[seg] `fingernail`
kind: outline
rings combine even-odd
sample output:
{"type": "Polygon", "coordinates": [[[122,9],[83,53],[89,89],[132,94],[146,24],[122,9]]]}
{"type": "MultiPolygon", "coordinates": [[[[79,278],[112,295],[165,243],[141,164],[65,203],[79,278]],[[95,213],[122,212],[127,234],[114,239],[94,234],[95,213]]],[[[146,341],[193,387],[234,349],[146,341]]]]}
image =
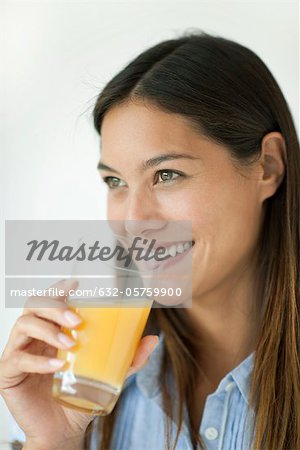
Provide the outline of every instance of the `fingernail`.
{"type": "Polygon", "coordinates": [[[56,359],[49,359],[49,361],[48,361],[50,366],[57,368],[61,368],[65,363],[65,361],[64,360],[56,359]]]}
{"type": "Polygon", "coordinates": [[[67,335],[63,333],[59,333],[58,336],[59,341],[65,346],[69,348],[74,346],[76,343],[67,335]]]}
{"type": "Polygon", "coordinates": [[[76,314],[69,310],[68,310],[63,313],[65,314],[63,314],[68,323],[73,326],[79,325],[82,321],[82,319],[76,314]]]}

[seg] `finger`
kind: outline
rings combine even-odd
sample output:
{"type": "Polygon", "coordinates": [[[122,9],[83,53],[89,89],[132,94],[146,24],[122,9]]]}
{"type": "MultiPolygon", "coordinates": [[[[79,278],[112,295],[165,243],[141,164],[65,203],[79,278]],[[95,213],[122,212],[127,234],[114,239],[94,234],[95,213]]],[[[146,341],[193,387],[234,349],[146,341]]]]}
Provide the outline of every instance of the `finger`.
{"type": "Polygon", "coordinates": [[[24,315],[19,317],[13,329],[5,350],[5,355],[13,352],[17,350],[22,350],[34,339],[42,341],[56,348],[65,349],[73,347],[76,343],[71,337],[62,332],[59,326],[34,316],[30,315],[24,315]]]}
{"type": "Polygon", "coordinates": [[[157,346],[159,342],[159,337],[155,335],[149,335],[142,338],[140,342],[136,352],[132,363],[129,369],[126,377],[127,377],[136,372],[142,368],[147,364],[149,357],[154,350],[157,346]]]}
{"type": "MultiPolygon", "coordinates": [[[[26,303],[26,307],[24,308],[23,315],[29,315],[29,314],[52,321],[59,324],[60,326],[64,326],[72,328],[78,326],[82,321],[78,314],[73,311],[71,311],[64,299],[66,297],[39,297],[35,296],[28,299],[26,303]]],[[[75,289],[78,284],[77,280],[63,280],[53,286],[63,291],[67,296],[71,289],[75,289]]]]}
{"type": "Polygon", "coordinates": [[[5,360],[1,360],[0,363],[1,372],[0,389],[2,390],[13,387],[21,381],[22,381],[24,373],[36,373],[43,374],[52,373],[63,368],[67,361],[55,358],[48,358],[44,356],[39,356],[20,351],[17,351],[9,358],[5,360]]]}
{"type": "Polygon", "coordinates": [[[17,352],[17,361],[16,365],[21,372],[28,373],[50,373],[54,372],[59,369],[61,369],[65,365],[66,361],[56,358],[48,358],[44,356],[40,356],[34,355],[24,352],[17,352]]]}

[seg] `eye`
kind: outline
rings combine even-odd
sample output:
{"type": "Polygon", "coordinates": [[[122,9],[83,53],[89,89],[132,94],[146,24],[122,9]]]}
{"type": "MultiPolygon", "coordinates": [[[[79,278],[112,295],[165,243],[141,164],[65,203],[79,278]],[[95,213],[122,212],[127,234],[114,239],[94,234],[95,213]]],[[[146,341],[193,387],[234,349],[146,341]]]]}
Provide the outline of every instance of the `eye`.
{"type": "Polygon", "coordinates": [[[161,180],[158,182],[163,183],[167,183],[175,181],[178,178],[184,176],[182,173],[169,169],[164,169],[157,171],[155,174],[155,180],[156,182],[158,177],[161,180]],[[175,174],[175,178],[174,176],[175,174]]]}
{"type": "MultiPolygon", "coordinates": [[[[180,172],[169,169],[161,169],[155,173],[154,178],[155,183],[162,183],[164,184],[169,183],[167,184],[174,182],[177,178],[184,177],[184,174],[180,172]]],[[[107,177],[103,177],[103,182],[107,184],[108,188],[111,190],[126,186],[125,182],[119,178],[114,176],[105,176],[107,177]]]]}
{"type": "Polygon", "coordinates": [[[103,178],[104,183],[106,183],[109,189],[115,189],[119,187],[125,186],[127,184],[122,181],[122,180],[117,177],[112,176],[108,176],[103,178]],[[123,184],[123,185],[121,184],[122,182],[123,184]]]}

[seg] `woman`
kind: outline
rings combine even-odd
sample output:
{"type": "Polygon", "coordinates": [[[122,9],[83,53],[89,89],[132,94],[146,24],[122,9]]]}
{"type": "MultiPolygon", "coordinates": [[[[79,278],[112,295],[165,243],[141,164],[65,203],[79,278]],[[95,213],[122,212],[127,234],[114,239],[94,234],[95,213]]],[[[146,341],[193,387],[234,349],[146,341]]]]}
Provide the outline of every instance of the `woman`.
{"type": "Polygon", "coordinates": [[[28,449],[81,448],[83,436],[85,449],[186,449],[199,448],[227,450],[252,448],[256,450],[294,450],[300,448],[300,301],[299,284],[300,152],[295,129],[288,106],[273,76],[257,55],[235,42],[203,33],[190,33],[178,38],[162,42],[143,52],[109,82],[98,97],[94,110],[94,124],[101,137],[100,173],[108,187],[108,218],[115,220],[192,220],[192,261],[193,269],[192,308],[154,308],[122,393],[112,415],[94,419],[54,404],[49,393],[51,378],[49,367],[42,359],[39,365],[32,353],[54,355],[59,343],[54,337],[54,328],[64,323],[58,313],[27,308],[21,321],[14,328],[0,365],[2,395],[16,419],[25,431],[28,449]],[[143,366],[157,340],[156,335],[160,335],[160,342],[147,365],[143,366]],[[39,382],[38,393],[31,381],[39,382]],[[23,349],[29,341],[31,347],[27,352],[23,349]]]}

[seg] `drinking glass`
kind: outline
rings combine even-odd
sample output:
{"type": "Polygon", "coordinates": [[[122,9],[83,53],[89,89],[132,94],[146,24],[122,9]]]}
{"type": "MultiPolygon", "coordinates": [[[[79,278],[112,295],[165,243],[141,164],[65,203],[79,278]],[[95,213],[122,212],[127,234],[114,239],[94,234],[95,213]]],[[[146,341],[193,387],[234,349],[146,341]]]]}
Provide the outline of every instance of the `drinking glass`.
{"type": "MultiPolygon", "coordinates": [[[[70,296],[67,301],[70,308],[82,317],[82,323],[75,329],[63,329],[63,331],[76,341],[76,345],[69,350],[58,349],[57,357],[66,360],[65,366],[54,374],[52,392],[56,400],[64,405],[89,414],[107,415],[112,411],[119,397],[127,374],[147,322],[153,301],[154,300],[145,295],[133,296],[134,289],[144,286],[143,278],[134,263],[127,267],[114,260],[101,266],[99,262],[91,268],[91,264],[74,264],[72,276],[79,280],[79,289],[70,296]],[[102,275],[98,279],[95,270],[102,275]],[[82,272],[92,274],[82,276],[82,272]],[[117,297],[111,294],[118,293],[117,297]]],[[[95,237],[85,236],[78,242],[79,246],[84,241],[94,241],[95,237]]],[[[148,276],[151,272],[149,268],[142,273],[148,276]]],[[[115,237],[119,245],[121,242],[115,237]]]]}

